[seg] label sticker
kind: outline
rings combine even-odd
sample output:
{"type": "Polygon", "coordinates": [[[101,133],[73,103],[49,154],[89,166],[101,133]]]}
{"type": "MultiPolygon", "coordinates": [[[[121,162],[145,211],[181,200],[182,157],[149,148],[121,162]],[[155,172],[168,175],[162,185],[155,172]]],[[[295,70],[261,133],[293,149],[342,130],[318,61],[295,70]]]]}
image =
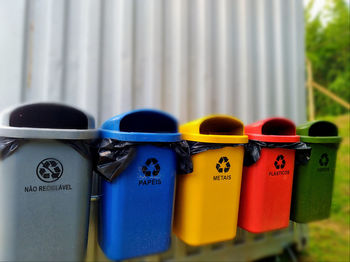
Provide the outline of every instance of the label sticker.
{"type": "Polygon", "coordinates": [[[37,177],[42,181],[46,183],[51,183],[56,181],[62,177],[63,173],[63,166],[59,160],[52,158],[46,158],[39,163],[36,170],[37,177]]]}
{"type": "Polygon", "coordinates": [[[328,154],[327,153],[323,153],[325,154],[322,154],[320,160],[319,158],[319,162],[320,166],[327,166],[329,162],[328,154]]]}
{"type": "Polygon", "coordinates": [[[319,164],[320,166],[317,170],[317,171],[322,172],[326,172],[330,171],[330,169],[328,165],[329,165],[329,157],[327,153],[323,153],[320,158],[319,160],[319,164]]]}
{"type": "Polygon", "coordinates": [[[27,186],[24,188],[24,192],[37,192],[54,191],[68,191],[72,190],[72,188],[70,184],[64,184],[62,185],[55,185],[39,186],[31,185],[27,186]]]}
{"type": "Polygon", "coordinates": [[[285,167],[287,162],[286,161],[284,155],[281,154],[276,157],[276,160],[275,160],[273,165],[276,170],[277,171],[269,171],[268,175],[271,176],[285,175],[289,175],[290,171],[288,170],[283,170],[285,167]]]}
{"type": "Polygon", "coordinates": [[[278,155],[275,162],[274,163],[275,168],[278,169],[284,169],[284,168],[286,164],[286,162],[283,155],[278,155]]]}
{"type": "Polygon", "coordinates": [[[143,176],[139,179],[138,184],[139,186],[152,185],[157,185],[161,184],[161,180],[162,179],[158,178],[159,172],[160,174],[161,167],[158,160],[155,158],[150,158],[148,159],[147,159],[142,167],[142,172],[143,176]]]}
{"type": "Polygon", "coordinates": [[[215,181],[222,180],[231,180],[231,175],[228,175],[224,173],[228,173],[231,167],[228,157],[222,155],[216,164],[216,169],[218,172],[223,174],[213,176],[213,180],[215,181]]]}
{"type": "MultiPolygon", "coordinates": [[[[50,183],[58,181],[63,175],[63,167],[62,163],[58,160],[54,158],[47,158],[41,161],[40,161],[36,168],[36,175],[41,182],[50,183]]],[[[72,186],[69,184],[61,184],[59,185],[29,185],[24,187],[24,192],[29,193],[41,192],[54,191],[68,191],[72,190],[72,186]]]]}

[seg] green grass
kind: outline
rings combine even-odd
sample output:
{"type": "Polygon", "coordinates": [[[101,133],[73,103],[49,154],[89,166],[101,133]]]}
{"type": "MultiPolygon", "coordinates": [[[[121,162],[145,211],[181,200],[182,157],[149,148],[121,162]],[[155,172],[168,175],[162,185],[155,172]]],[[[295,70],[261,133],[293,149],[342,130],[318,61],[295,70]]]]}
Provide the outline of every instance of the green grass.
{"type": "Polygon", "coordinates": [[[301,257],[301,261],[350,261],[350,176],[350,133],[349,126],[350,114],[336,117],[325,117],[321,118],[335,123],[339,129],[339,134],[344,138],[338,152],[332,207],[332,214],[330,218],[326,220],[309,224],[309,244],[306,250],[301,257]]]}

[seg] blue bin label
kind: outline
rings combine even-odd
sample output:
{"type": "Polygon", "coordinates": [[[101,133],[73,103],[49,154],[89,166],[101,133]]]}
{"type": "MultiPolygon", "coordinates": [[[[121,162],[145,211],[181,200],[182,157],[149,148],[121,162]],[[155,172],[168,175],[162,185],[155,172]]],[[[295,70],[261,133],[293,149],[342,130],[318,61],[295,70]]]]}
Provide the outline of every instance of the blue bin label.
{"type": "Polygon", "coordinates": [[[142,173],[141,177],[138,182],[139,187],[140,186],[149,185],[159,185],[161,184],[161,180],[159,176],[160,171],[161,169],[159,161],[155,158],[148,158],[142,167],[142,173]]]}

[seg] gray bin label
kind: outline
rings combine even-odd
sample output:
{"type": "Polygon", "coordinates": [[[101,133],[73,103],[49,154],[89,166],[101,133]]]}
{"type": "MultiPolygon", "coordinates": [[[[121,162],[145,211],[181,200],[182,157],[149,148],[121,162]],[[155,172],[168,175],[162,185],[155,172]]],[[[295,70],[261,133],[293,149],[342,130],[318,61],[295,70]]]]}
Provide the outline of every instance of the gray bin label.
{"type": "Polygon", "coordinates": [[[46,158],[39,163],[36,170],[36,173],[39,179],[44,182],[49,183],[54,182],[61,178],[63,174],[63,166],[59,160],[52,158],[46,158]]]}
{"type": "Polygon", "coordinates": [[[27,192],[37,192],[54,191],[67,191],[72,190],[72,186],[69,184],[64,184],[60,185],[56,185],[40,186],[31,185],[27,186],[24,187],[24,191],[27,192]]]}
{"type": "MultiPolygon", "coordinates": [[[[58,160],[54,158],[45,158],[37,165],[36,172],[37,178],[41,181],[46,183],[50,183],[58,181],[62,177],[63,173],[63,167],[62,163],[58,160]]],[[[57,191],[67,191],[72,190],[72,186],[69,184],[62,184],[58,185],[29,185],[24,187],[24,192],[28,193],[29,192],[34,192],[57,191]]]]}

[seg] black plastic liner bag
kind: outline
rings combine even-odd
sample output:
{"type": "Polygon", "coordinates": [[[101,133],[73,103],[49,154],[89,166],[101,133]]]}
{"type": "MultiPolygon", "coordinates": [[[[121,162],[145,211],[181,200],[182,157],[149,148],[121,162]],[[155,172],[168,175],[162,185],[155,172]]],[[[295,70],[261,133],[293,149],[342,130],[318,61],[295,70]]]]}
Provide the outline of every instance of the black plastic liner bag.
{"type": "MultiPolygon", "coordinates": [[[[0,160],[3,160],[10,156],[14,153],[24,144],[31,141],[32,140],[38,140],[36,139],[28,139],[18,138],[0,137],[0,160]]],[[[90,140],[55,140],[61,142],[70,146],[84,157],[88,159],[92,159],[92,155],[91,146],[92,141],[90,140]]]]}
{"type": "Polygon", "coordinates": [[[295,165],[303,165],[307,163],[310,159],[311,153],[311,147],[306,144],[302,142],[288,143],[281,143],[265,142],[253,140],[249,140],[249,142],[245,145],[244,166],[250,166],[257,162],[260,158],[262,148],[277,148],[292,149],[296,150],[295,159],[295,165]]]}
{"type": "Polygon", "coordinates": [[[187,142],[189,146],[190,154],[191,156],[194,155],[210,150],[220,149],[226,147],[232,147],[243,146],[246,144],[234,144],[216,143],[197,142],[191,141],[187,141],[187,142]]]}
{"type": "Polygon", "coordinates": [[[94,171],[110,182],[112,181],[125,170],[135,157],[137,146],[141,145],[148,144],[160,147],[167,147],[174,150],[177,158],[177,174],[188,174],[193,172],[193,167],[189,147],[186,141],[160,143],[158,142],[153,143],[120,141],[114,139],[106,138],[98,141],[95,145],[95,150],[94,171]]]}
{"type": "Polygon", "coordinates": [[[11,155],[22,145],[27,141],[24,139],[16,138],[0,137],[0,160],[4,160],[5,159],[11,155]]]}

